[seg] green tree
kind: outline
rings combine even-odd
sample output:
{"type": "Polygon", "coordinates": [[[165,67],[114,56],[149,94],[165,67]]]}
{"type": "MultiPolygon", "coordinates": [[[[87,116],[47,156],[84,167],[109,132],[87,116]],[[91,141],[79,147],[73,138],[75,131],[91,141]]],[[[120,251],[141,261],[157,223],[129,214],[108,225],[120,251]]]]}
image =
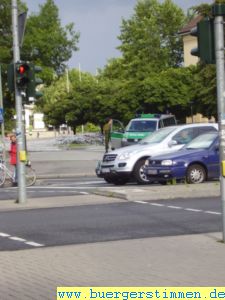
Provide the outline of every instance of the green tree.
{"type": "Polygon", "coordinates": [[[170,113],[175,114],[179,121],[184,122],[186,116],[190,115],[190,103],[195,99],[195,93],[192,82],[193,80],[193,68],[191,67],[189,68],[171,68],[154,75],[147,78],[142,82],[140,87],[143,98],[140,104],[144,111],[149,112],[153,112],[170,113]]]}
{"type": "Polygon", "coordinates": [[[47,0],[44,4],[40,6],[40,12],[37,14],[31,14],[27,21],[24,43],[21,55],[22,58],[26,60],[34,61],[44,67],[44,76],[48,84],[52,81],[54,73],[59,75],[63,73],[66,67],[66,63],[71,58],[73,51],[78,50],[77,45],[79,38],[79,33],[75,32],[73,22],[63,27],[62,26],[59,17],[58,9],[53,0],[47,0]]]}
{"type": "MultiPolygon", "coordinates": [[[[1,0],[0,3],[0,46],[1,44],[0,51],[0,60],[1,68],[2,86],[3,94],[4,116],[5,126],[6,130],[11,130],[14,125],[13,118],[14,113],[15,115],[15,105],[14,100],[11,94],[9,93],[7,83],[7,67],[10,62],[12,62],[13,57],[12,52],[13,39],[12,38],[12,26],[11,5],[11,1],[7,0],[1,0]]],[[[22,2],[18,0],[18,8],[19,12],[26,11],[26,5],[22,2]]]]}
{"type": "Polygon", "coordinates": [[[130,19],[122,21],[121,32],[119,39],[122,43],[118,48],[121,50],[125,64],[130,76],[137,77],[141,79],[145,78],[146,74],[159,71],[169,67],[176,67],[180,65],[182,61],[182,45],[181,40],[177,33],[184,23],[185,19],[183,11],[170,0],[161,1],[155,0],[144,0],[137,2],[134,15],[130,19]]]}

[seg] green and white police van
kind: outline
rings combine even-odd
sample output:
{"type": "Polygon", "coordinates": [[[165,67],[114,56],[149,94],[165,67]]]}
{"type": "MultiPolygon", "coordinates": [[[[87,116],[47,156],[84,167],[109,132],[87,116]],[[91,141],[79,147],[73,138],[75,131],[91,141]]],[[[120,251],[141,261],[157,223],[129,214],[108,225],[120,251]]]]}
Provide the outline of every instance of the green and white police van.
{"type": "Polygon", "coordinates": [[[132,145],[138,142],[155,131],[161,128],[169,126],[176,125],[177,123],[176,119],[174,115],[162,114],[140,114],[137,118],[131,119],[125,129],[123,125],[120,121],[113,119],[112,125],[111,136],[111,149],[117,149],[121,147],[132,145]]]}

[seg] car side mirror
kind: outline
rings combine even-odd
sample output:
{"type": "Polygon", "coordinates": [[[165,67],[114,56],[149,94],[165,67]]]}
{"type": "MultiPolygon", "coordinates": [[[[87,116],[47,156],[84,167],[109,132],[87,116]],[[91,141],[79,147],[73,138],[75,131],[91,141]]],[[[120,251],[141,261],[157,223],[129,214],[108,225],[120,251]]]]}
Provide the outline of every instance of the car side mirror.
{"type": "Polygon", "coordinates": [[[171,140],[168,142],[168,146],[171,147],[172,147],[178,144],[176,140],[171,140]]]}

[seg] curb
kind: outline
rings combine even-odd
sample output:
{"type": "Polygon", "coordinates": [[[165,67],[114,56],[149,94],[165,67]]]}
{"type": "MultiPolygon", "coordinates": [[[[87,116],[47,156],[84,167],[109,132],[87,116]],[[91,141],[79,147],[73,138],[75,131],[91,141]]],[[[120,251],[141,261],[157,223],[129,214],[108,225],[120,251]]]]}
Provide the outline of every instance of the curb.
{"type": "Polygon", "coordinates": [[[149,185],[148,187],[138,188],[130,190],[129,189],[117,190],[110,189],[108,190],[98,188],[93,191],[94,194],[103,196],[123,199],[129,201],[153,201],[162,200],[181,199],[190,198],[194,199],[194,198],[219,197],[220,195],[220,185],[216,183],[211,183],[183,185],[156,186],[149,185]]]}

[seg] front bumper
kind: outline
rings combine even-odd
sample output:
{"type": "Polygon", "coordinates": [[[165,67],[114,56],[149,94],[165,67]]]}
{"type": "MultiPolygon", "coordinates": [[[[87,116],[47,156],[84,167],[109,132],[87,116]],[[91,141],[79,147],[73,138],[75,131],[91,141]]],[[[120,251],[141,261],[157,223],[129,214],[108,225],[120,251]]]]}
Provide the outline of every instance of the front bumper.
{"type": "Polygon", "coordinates": [[[112,164],[102,163],[104,162],[100,161],[97,166],[95,170],[97,176],[101,178],[108,177],[116,177],[120,176],[124,177],[128,177],[131,175],[132,171],[133,170],[127,169],[127,165],[125,162],[121,162],[112,164]]]}
{"type": "Polygon", "coordinates": [[[158,167],[146,167],[144,168],[144,172],[149,179],[152,180],[169,180],[174,178],[178,179],[182,179],[185,178],[185,168],[183,167],[171,167],[162,166],[158,167]]]}

